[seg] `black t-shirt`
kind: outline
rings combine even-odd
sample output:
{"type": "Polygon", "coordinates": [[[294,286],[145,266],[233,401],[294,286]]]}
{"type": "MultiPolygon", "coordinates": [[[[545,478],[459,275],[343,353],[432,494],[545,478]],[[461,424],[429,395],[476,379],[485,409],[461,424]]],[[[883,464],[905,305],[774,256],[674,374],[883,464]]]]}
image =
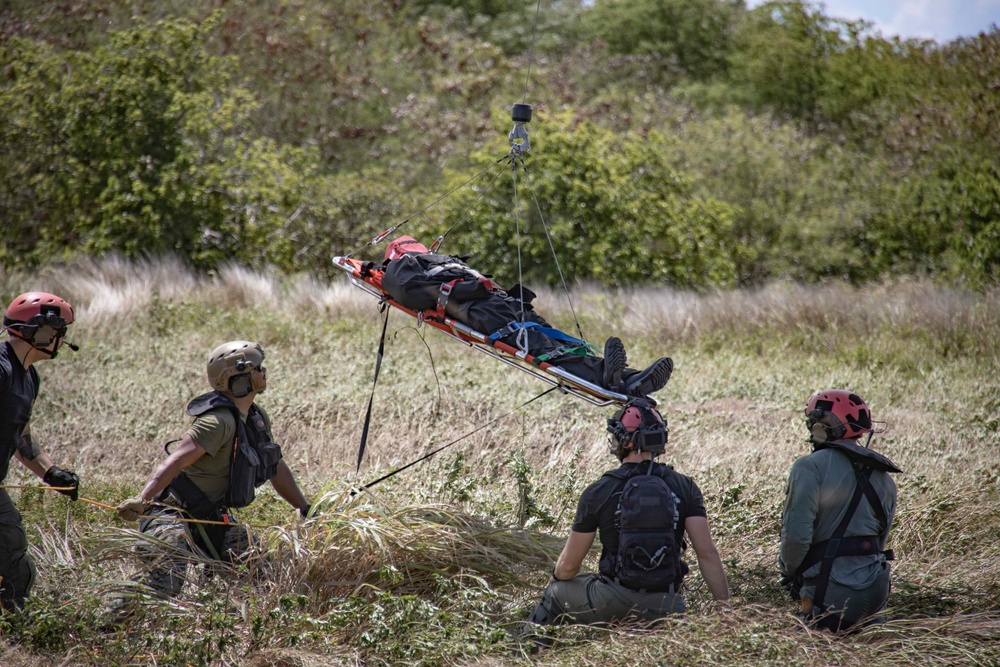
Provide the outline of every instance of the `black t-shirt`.
{"type": "Polygon", "coordinates": [[[24,428],[30,421],[33,403],[38,394],[38,375],[32,366],[25,370],[9,342],[4,341],[0,348],[0,483],[6,478],[10,461],[16,451],[16,447],[24,428]]]}
{"type": "MultiPolygon", "coordinates": [[[[625,485],[626,479],[605,474],[585,490],[581,496],[572,528],[574,532],[587,533],[598,531],[602,547],[599,570],[603,575],[614,577],[613,561],[618,548],[619,534],[615,524],[615,516],[621,492],[625,485]]],[[[686,546],[683,541],[684,523],[687,517],[707,517],[702,494],[695,482],[691,478],[676,472],[665,464],[658,463],[653,466],[653,474],[663,477],[674,495],[677,514],[675,518],[677,544],[686,546]]],[[[630,473],[638,466],[642,466],[644,473],[649,466],[648,462],[638,463],[623,463],[617,471],[630,473]]]]}

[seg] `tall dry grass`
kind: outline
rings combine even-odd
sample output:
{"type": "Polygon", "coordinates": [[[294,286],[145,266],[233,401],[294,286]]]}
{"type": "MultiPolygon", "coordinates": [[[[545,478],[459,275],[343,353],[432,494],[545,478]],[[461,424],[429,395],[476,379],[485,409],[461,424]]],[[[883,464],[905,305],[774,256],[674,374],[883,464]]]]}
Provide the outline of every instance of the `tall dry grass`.
{"type": "MultiPolygon", "coordinates": [[[[58,292],[79,309],[71,337],[82,349],[41,364],[42,396],[35,406],[33,432],[58,463],[81,473],[84,495],[111,504],[135,492],[163,455],[161,445],[186,429],[185,402],[205,389],[204,359],[215,344],[238,337],[261,341],[268,353],[269,388],[259,401],[269,411],[287,460],[311,498],[326,497],[319,517],[299,526],[281,500],[267,490],[241,517],[257,528],[273,554],[263,585],[247,573],[196,582],[173,604],[147,600],[136,626],[86,642],[79,633],[100,624],[101,597],[138,574],[127,526],[109,512],[33,490],[18,495],[41,570],[29,629],[10,627],[2,664],[263,664],[264,657],[289,664],[504,664],[513,661],[507,627],[526,614],[543,584],[554,552],[567,532],[579,491],[611,464],[602,430],[607,411],[556,392],[511,413],[546,386],[393,313],[365,462],[356,476],[354,465],[380,327],[374,299],[342,282],[326,284],[233,266],[199,277],[169,258],[133,263],[110,259],[1,279],[4,299],[32,288],[58,292]],[[455,439],[453,447],[350,500],[347,490],[455,439]]],[[[667,461],[699,483],[738,604],[733,616],[718,619],[697,573],[688,580],[689,617],[652,631],[564,628],[556,632],[560,647],[537,660],[545,664],[647,663],[728,665],[997,664],[1000,509],[998,328],[1000,291],[968,292],[916,281],[865,287],[775,285],[755,291],[698,295],[663,289],[609,291],[581,285],[572,291],[586,337],[599,344],[610,334],[622,336],[634,367],[668,354],[675,360],[675,375],[659,397],[671,426],[667,461]],[[793,460],[808,451],[800,410],[811,392],[843,386],[859,392],[891,429],[872,444],[900,465],[900,508],[891,541],[896,552],[889,624],[843,641],[799,630],[775,578],[778,529],[785,476],[793,460]]],[[[568,331],[576,328],[558,292],[540,291],[538,310],[568,331]]],[[[33,482],[16,464],[6,483],[33,482]]]]}

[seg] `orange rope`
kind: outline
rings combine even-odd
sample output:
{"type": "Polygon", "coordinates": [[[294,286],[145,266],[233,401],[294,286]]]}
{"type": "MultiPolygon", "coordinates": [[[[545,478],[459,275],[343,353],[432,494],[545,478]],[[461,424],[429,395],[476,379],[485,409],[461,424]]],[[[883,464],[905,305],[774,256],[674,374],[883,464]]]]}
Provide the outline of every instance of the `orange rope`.
{"type": "MultiPolygon", "coordinates": [[[[138,515],[138,518],[159,519],[167,519],[190,523],[195,523],[215,525],[227,525],[234,526],[238,525],[247,528],[255,528],[254,526],[233,522],[209,520],[200,520],[191,518],[175,517],[165,517],[158,515],[143,515],[138,515]]],[[[0,485],[0,489],[17,489],[51,491],[64,491],[71,490],[76,487],[60,487],[33,485],[0,485]]],[[[77,500],[102,508],[117,512],[117,508],[85,497],[79,496],[77,500]]],[[[171,506],[158,503],[149,503],[152,505],[171,506]]]]}

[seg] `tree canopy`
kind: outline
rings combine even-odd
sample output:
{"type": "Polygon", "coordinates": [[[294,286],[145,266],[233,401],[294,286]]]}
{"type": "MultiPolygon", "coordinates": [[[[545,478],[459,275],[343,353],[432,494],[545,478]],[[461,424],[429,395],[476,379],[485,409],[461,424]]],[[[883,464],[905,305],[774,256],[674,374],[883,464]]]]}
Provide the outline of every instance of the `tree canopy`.
{"type": "Polygon", "coordinates": [[[0,14],[0,240],[0,266],[27,269],[81,253],[138,256],[173,252],[200,269],[232,260],[330,276],[329,256],[355,249],[379,231],[429,207],[418,228],[432,235],[462,220],[453,242],[488,257],[496,275],[510,276],[517,236],[509,224],[516,209],[531,280],[558,280],[541,222],[545,221],[568,279],[700,287],[762,284],[773,279],[862,281],[919,273],[971,286],[992,283],[999,264],[1000,30],[944,44],[881,36],[869,24],[829,18],[818,3],[778,0],[750,9],[737,0],[482,1],[327,2],[173,3],[115,0],[95,5],[79,0],[43,7],[27,0],[12,0],[0,14]],[[522,195],[538,197],[514,207],[510,172],[488,193],[460,185],[506,152],[509,105],[524,100],[536,109],[522,195]]]}

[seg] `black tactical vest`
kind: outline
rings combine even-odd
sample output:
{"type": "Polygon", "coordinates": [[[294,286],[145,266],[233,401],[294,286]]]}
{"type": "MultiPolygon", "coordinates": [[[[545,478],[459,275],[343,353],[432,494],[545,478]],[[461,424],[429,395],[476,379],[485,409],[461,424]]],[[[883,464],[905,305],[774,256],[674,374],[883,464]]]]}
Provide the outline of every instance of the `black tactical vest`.
{"type": "Polygon", "coordinates": [[[216,391],[196,397],[189,403],[187,410],[189,414],[196,417],[218,407],[226,407],[232,411],[237,425],[237,438],[230,467],[230,486],[225,499],[226,506],[232,508],[246,507],[255,499],[255,489],[276,475],[278,464],[282,457],[280,447],[273,441],[262,414],[256,404],[251,405],[246,421],[243,420],[237,407],[228,397],[216,391]]]}
{"type": "Polygon", "coordinates": [[[24,428],[30,421],[33,403],[38,394],[39,386],[39,377],[34,367],[25,368],[18,360],[13,347],[5,340],[0,347],[0,483],[4,480],[8,471],[10,461],[16,450],[17,443],[20,439],[24,428]]]}

